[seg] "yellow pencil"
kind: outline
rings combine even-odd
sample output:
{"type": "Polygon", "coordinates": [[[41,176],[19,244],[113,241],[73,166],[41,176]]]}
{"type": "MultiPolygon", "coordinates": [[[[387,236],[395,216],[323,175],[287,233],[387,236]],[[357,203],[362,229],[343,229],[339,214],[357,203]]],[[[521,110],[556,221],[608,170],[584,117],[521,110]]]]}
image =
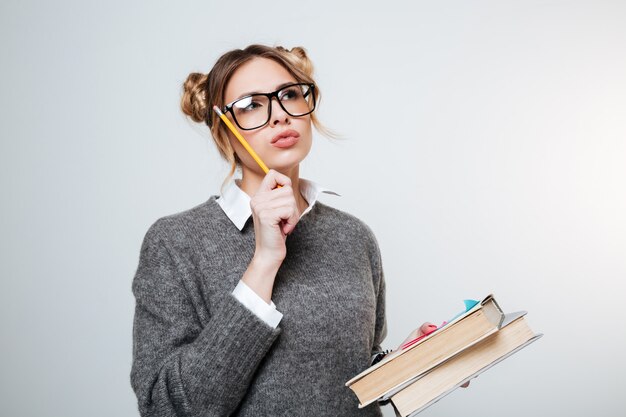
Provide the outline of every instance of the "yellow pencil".
{"type": "MultiPolygon", "coordinates": [[[[214,110],[235,136],[267,175],[269,169],[248,143],[233,125],[223,112],[215,104],[213,107],[214,110]]],[[[277,188],[282,188],[282,185],[277,185],[276,189],[277,188]]]]}
{"type": "Polygon", "coordinates": [[[227,126],[244,147],[250,154],[267,175],[269,169],[256,153],[250,146],[248,143],[232,124],[228,118],[221,111],[217,106],[213,106],[214,110],[227,126]]]}

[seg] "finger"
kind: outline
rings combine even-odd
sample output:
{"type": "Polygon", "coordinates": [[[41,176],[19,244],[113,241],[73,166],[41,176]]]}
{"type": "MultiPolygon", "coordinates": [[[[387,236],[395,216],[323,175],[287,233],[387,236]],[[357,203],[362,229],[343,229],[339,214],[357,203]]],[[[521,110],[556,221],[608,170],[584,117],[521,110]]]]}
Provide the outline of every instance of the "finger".
{"type": "Polygon", "coordinates": [[[277,225],[283,221],[288,219],[292,216],[292,212],[296,210],[295,204],[289,201],[281,202],[269,201],[267,202],[258,204],[256,207],[256,213],[258,217],[263,223],[268,224],[277,225]]]}
{"type": "Polygon", "coordinates": [[[297,214],[298,211],[296,205],[288,201],[282,204],[277,204],[274,202],[268,202],[268,203],[259,205],[256,210],[258,218],[264,223],[268,224],[277,225],[283,222],[289,221],[290,224],[295,224],[299,218],[297,214]]]}
{"type": "Polygon", "coordinates": [[[271,210],[272,216],[278,216],[277,221],[281,228],[283,234],[287,235],[293,231],[300,218],[300,212],[297,206],[291,186],[285,185],[283,188],[270,191],[265,194],[272,194],[271,199],[259,204],[259,210],[271,210]]]}
{"type": "Polygon", "coordinates": [[[287,185],[282,188],[269,191],[262,191],[255,195],[251,200],[251,208],[258,210],[268,208],[272,209],[283,205],[296,204],[294,195],[290,186],[287,185]]]}
{"type": "Polygon", "coordinates": [[[281,216],[282,221],[281,226],[283,233],[286,235],[290,234],[295,228],[296,225],[299,221],[299,213],[297,208],[295,204],[285,207],[284,213],[287,214],[287,217],[281,216]]]}
{"type": "Polygon", "coordinates": [[[260,191],[271,191],[279,185],[283,186],[287,185],[291,186],[291,179],[287,176],[282,174],[277,171],[270,169],[264,178],[260,186],[260,191]]]}
{"type": "Polygon", "coordinates": [[[419,329],[420,336],[421,335],[422,335],[430,333],[433,331],[437,328],[437,326],[429,322],[425,322],[419,329]]]}

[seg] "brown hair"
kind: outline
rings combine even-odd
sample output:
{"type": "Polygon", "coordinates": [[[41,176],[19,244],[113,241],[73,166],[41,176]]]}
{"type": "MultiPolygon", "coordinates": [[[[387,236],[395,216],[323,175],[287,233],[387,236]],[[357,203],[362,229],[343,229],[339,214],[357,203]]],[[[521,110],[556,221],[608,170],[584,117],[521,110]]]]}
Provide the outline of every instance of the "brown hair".
{"type": "MultiPolygon", "coordinates": [[[[226,86],[234,72],[245,63],[257,57],[269,58],[281,65],[299,82],[315,83],[313,77],[313,66],[304,48],[300,47],[295,47],[289,50],[280,46],[273,47],[258,44],[254,44],[242,49],[237,49],[229,51],[221,56],[208,74],[196,73],[190,73],[183,85],[183,94],[181,100],[182,111],[194,121],[206,123],[210,129],[212,136],[221,156],[230,164],[231,169],[222,186],[232,177],[237,167],[241,162],[235,153],[228,139],[228,131],[224,124],[219,122],[219,118],[212,109],[212,105],[216,105],[221,108],[225,105],[224,96],[226,86]]],[[[336,139],[337,135],[322,125],[313,111],[310,116],[314,127],[325,136],[336,139]]],[[[317,104],[321,98],[317,84],[313,92],[317,104]]]]}

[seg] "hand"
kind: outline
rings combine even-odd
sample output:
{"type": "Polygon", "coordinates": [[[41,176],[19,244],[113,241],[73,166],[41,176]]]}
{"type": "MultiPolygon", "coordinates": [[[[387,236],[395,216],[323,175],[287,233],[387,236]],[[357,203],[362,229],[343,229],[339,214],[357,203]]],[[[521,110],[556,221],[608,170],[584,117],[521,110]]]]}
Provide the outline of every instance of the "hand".
{"type": "Polygon", "coordinates": [[[270,170],[263,180],[257,192],[251,199],[250,206],[251,206],[256,240],[255,258],[267,265],[280,266],[286,256],[286,248],[285,239],[294,229],[299,220],[300,215],[291,184],[290,178],[274,170],[270,170]],[[282,184],[282,188],[276,187],[282,184]]]}
{"type": "Polygon", "coordinates": [[[400,344],[396,350],[400,349],[404,344],[419,337],[431,332],[435,330],[437,326],[429,322],[426,322],[416,329],[412,331],[404,341],[400,344]]]}

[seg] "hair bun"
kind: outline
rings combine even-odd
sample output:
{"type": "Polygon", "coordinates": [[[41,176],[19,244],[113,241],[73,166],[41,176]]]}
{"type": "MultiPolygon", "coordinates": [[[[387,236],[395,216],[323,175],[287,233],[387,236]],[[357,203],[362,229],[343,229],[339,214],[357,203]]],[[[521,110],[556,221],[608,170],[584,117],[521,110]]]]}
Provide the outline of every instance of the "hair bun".
{"type": "Polygon", "coordinates": [[[304,73],[311,78],[313,76],[314,68],[312,62],[309,58],[305,49],[302,47],[297,46],[290,49],[287,49],[281,46],[278,46],[275,48],[284,53],[284,54],[289,61],[295,65],[304,73]]]}
{"type": "Polygon", "coordinates": [[[181,108],[184,113],[196,122],[206,122],[207,114],[206,90],[208,75],[200,73],[191,73],[184,82],[183,87],[183,94],[181,100],[181,108]]]}

